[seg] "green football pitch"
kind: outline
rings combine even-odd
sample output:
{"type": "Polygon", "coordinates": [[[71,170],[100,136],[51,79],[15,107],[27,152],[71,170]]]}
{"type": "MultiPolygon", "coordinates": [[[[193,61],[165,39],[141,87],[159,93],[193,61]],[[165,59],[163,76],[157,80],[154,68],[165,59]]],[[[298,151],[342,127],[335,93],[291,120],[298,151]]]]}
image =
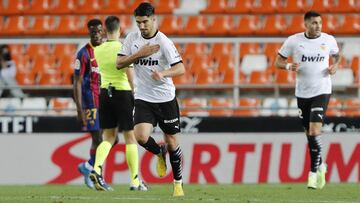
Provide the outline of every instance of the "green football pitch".
{"type": "Polygon", "coordinates": [[[126,202],[130,203],[141,202],[155,202],[159,203],[172,202],[234,202],[257,203],[263,203],[267,202],[272,203],[351,203],[360,202],[360,184],[327,184],[323,190],[311,190],[307,189],[305,184],[249,184],[227,185],[184,185],[185,197],[177,198],[172,197],[172,184],[164,184],[162,185],[151,185],[150,190],[146,192],[135,191],[129,191],[127,185],[113,185],[114,192],[101,192],[89,189],[82,185],[48,185],[4,186],[0,186],[0,203],[7,202],[32,202],[36,203],[45,202],[55,203],[78,202],[126,202]]]}

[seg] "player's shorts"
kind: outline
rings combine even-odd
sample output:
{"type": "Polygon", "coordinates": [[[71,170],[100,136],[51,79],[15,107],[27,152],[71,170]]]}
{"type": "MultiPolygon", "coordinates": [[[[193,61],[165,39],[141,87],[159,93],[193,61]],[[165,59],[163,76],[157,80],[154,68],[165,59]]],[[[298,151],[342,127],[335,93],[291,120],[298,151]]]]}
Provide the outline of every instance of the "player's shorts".
{"type": "Polygon", "coordinates": [[[297,102],[299,110],[299,117],[301,118],[303,127],[307,130],[309,130],[309,123],[312,122],[323,122],[327,108],[330,97],[330,94],[324,94],[309,98],[301,98],[297,97],[297,102]]]}
{"type": "Polygon", "coordinates": [[[108,90],[102,88],[100,91],[99,103],[100,123],[100,127],[103,129],[115,128],[118,127],[119,131],[124,131],[133,130],[134,125],[133,122],[134,97],[133,96],[132,91],[122,90],[114,90],[111,98],[108,94],[108,90]]]}
{"type": "Polygon", "coordinates": [[[100,130],[100,126],[99,113],[98,108],[83,108],[84,114],[85,112],[85,117],[87,122],[85,131],[98,131],[100,130]]]}
{"type": "Polygon", "coordinates": [[[160,103],[154,103],[148,102],[138,99],[135,100],[134,124],[145,123],[151,123],[154,127],[158,124],[162,131],[166,134],[173,135],[180,132],[180,116],[179,107],[176,98],[168,102],[160,103]]]}

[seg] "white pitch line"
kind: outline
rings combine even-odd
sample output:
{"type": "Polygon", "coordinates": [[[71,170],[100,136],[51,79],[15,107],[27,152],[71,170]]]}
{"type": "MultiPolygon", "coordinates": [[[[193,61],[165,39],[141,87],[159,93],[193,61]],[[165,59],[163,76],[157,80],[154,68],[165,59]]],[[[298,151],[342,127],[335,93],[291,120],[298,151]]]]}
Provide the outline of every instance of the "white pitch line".
{"type": "MultiPolygon", "coordinates": [[[[276,200],[276,202],[297,203],[360,203],[359,201],[345,201],[329,200],[302,200],[292,200],[286,199],[288,200],[276,200]]],[[[250,199],[249,202],[273,202],[274,200],[257,199],[250,199]]]]}

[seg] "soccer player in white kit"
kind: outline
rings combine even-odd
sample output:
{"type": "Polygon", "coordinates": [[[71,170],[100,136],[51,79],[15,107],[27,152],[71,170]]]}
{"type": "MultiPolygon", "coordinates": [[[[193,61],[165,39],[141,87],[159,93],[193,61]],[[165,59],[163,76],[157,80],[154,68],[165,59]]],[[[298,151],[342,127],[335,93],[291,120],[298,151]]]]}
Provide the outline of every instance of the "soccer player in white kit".
{"type": "Polygon", "coordinates": [[[184,196],[182,185],[182,153],[176,136],[180,131],[180,116],[179,109],[175,93],[175,87],[172,81],[171,77],[178,76],[184,74],[185,70],[182,59],[172,41],[156,28],[155,8],[149,3],[143,2],[135,9],[134,14],[139,31],[128,34],[124,41],[123,46],[118,55],[117,64],[118,69],[127,67],[133,63],[134,65],[134,94],[135,100],[134,123],[134,134],[139,144],[158,157],[157,168],[157,174],[161,177],[166,176],[166,153],[169,152],[171,166],[172,166],[174,181],[174,189],[173,196],[184,196]],[[150,136],[153,129],[158,123],[164,134],[164,138],[166,145],[160,145],[155,142],[154,138],[150,136]]]}
{"type": "Polygon", "coordinates": [[[295,95],[297,98],[299,113],[308,141],[308,145],[311,159],[311,167],[308,178],[308,183],[307,187],[311,189],[322,189],[325,184],[325,175],[327,168],[321,156],[321,130],[329,99],[332,91],[332,87],[330,75],[335,74],[339,64],[340,59],[339,50],[337,43],[334,37],[325,33],[321,32],[322,24],[322,20],[320,14],[313,11],[309,11],[304,16],[305,32],[295,34],[287,38],[278,53],[275,64],[278,68],[296,72],[296,80],[295,95]],[[293,56],[293,63],[289,63],[287,60],[289,56],[293,56]],[[329,61],[330,55],[333,59],[333,64],[329,66],[329,61]]]}

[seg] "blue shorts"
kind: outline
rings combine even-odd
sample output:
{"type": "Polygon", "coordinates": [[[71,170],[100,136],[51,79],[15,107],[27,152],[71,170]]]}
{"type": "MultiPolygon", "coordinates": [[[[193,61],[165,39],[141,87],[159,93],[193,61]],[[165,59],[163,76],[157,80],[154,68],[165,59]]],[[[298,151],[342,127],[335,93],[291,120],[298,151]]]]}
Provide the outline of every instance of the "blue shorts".
{"type": "Polygon", "coordinates": [[[98,108],[84,108],[83,111],[84,111],[87,123],[87,125],[82,127],[83,131],[99,131],[100,129],[100,124],[99,113],[98,108]]]}

